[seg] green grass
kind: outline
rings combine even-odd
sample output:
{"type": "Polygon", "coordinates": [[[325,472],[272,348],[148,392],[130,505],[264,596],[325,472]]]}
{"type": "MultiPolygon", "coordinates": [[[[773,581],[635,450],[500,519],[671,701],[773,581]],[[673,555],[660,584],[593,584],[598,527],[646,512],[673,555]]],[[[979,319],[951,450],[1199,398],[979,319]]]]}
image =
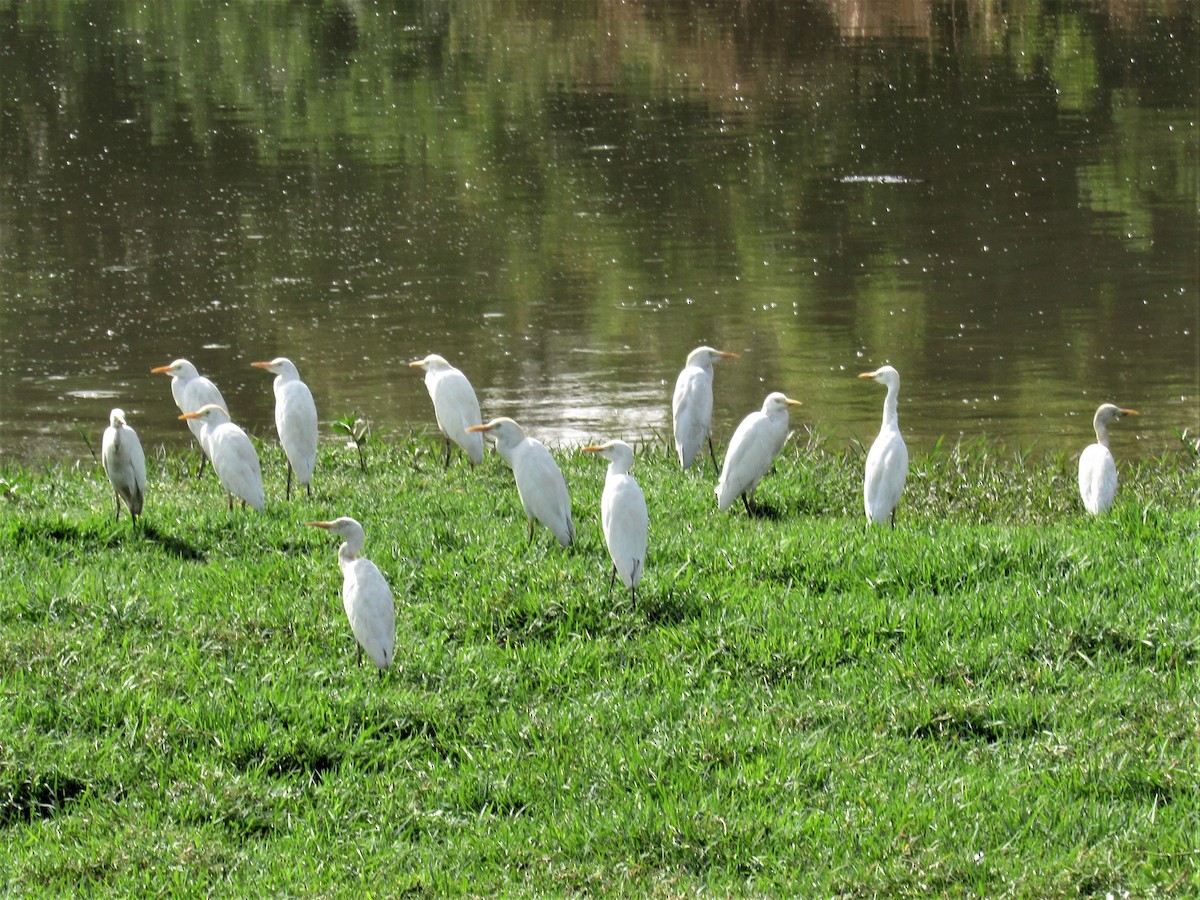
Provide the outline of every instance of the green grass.
{"type": "Polygon", "coordinates": [[[432,436],[374,443],[365,474],[352,450],[323,447],[313,496],[284,504],[278,447],[261,446],[269,494],[266,514],[227,510],[213,475],[194,478],[195,456],[155,457],[143,523],[115,522],[108,485],[94,466],[0,470],[0,831],[0,886],[13,893],[550,894],[889,896],[1179,896],[1200,893],[1200,470],[1188,451],[1123,468],[1117,507],[1100,519],[1082,513],[1069,459],[998,458],[983,444],[941,449],[914,461],[896,530],[865,531],[860,498],[862,455],[791,444],[758,491],[766,516],[716,513],[711,471],[680,472],[661,447],[643,451],[634,469],[651,503],[651,556],[636,604],[621,590],[610,595],[598,505],[605,467],[575,452],[559,454],[572,491],[579,540],[565,553],[541,527],[531,547],[510,473],[494,455],[474,471],[460,457],[444,472],[432,436]],[[380,682],[371,666],[359,667],[340,603],[335,539],[304,521],[353,514],[397,597],[397,663],[380,682]]]}

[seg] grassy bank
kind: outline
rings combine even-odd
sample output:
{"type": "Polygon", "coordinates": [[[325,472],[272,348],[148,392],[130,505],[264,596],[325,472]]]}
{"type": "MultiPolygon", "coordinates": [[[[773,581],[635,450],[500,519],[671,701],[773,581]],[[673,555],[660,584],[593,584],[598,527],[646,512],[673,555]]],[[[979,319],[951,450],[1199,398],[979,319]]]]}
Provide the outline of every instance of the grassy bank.
{"type": "Polygon", "coordinates": [[[564,553],[541,528],[530,546],[511,474],[494,455],[474,471],[460,457],[444,472],[432,437],[377,446],[365,474],[344,448],[323,447],[314,495],[284,504],[279,448],[263,444],[267,513],[228,512],[212,473],[194,479],[195,455],[152,458],[146,513],[138,528],[113,522],[111,493],[94,466],[0,471],[0,692],[0,885],[12,891],[331,894],[566,893],[845,895],[1178,895],[1200,893],[1200,563],[1200,476],[1194,456],[1182,452],[1123,470],[1116,509],[1096,520],[1081,513],[1071,461],[995,458],[982,444],[915,459],[896,531],[865,532],[860,499],[862,456],[792,443],[759,491],[765,517],[716,513],[711,470],[678,471],[661,448],[643,451],[634,469],[651,503],[651,555],[636,605],[619,590],[610,595],[598,507],[605,467],[574,452],[559,455],[572,491],[579,540],[564,553]],[[380,682],[371,666],[359,667],[340,602],[335,540],[304,521],[353,514],[397,596],[397,664],[380,682]]]}

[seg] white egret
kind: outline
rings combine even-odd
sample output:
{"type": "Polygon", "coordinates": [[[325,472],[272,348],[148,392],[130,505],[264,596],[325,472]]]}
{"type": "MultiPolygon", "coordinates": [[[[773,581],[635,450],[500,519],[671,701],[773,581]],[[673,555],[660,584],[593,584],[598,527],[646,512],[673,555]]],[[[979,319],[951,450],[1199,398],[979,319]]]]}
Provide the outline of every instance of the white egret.
{"type": "Polygon", "coordinates": [[[332,521],[318,521],[307,523],[339,535],[345,540],[338,549],[338,564],[343,576],[342,599],[345,612],[358,645],[358,661],[361,665],[363,649],[368,654],[382,677],[382,670],[390,665],[393,659],[395,633],[394,614],[394,599],[386,578],[373,562],[361,556],[365,540],[365,533],[359,522],[349,517],[341,517],[332,521]]]}
{"type": "Polygon", "coordinates": [[[251,362],[252,366],[274,374],[273,390],[276,402],[274,417],[278,434],[286,457],[288,470],[287,474],[286,497],[289,501],[294,471],[298,483],[306,488],[307,494],[311,497],[311,479],[315,467],[318,438],[317,410],[310,390],[300,378],[297,368],[288,358],[280,357],[268,362],[251,362]]]}
{"type": "Polygon", "coordinates": [[[103,433],[101,458],[103,466],[116,495],[116,517],[119,521],[121,502],[125,503],[135,524],[143,508],[146,479],[145,456],[136,431],[128,425],[123,410],[116,408],[110,412],[110,423],[103,433]]]}
{"type": "Polygon", "coordinates": [[[701,346],[689,352],[685,366],[677,377],[672,400],[673,425],[675,446],[682,468],[687,469],[693,464],[703,442],[707,440],[715,472],[718,470],[711,439],[713,399],[713,363],[721,359],[738,359],[738,354],[701,346]]]}
{"type": "Polygon", "coordinates": [[[908,467],[908,452],[898,426],[897,406],[900,377],[896,369],[889,365],[857,376],[862,379],[873,379],[886,386],[887,392],[884,402],[881,430],[870,448],[866,462],[864,478],[864,505],[868,524],[882,524],[889,520],[894,529],[895,513],[906,479],[908,467]]]}
{"type": "Polygon", "coordinates": [[[529,523],[529,538],[532,542],[535,519],[549,528],[563,547],[569,547],[575,536],[569,495],[565,479],[550,453],[540,441],[526,436],[518,423],[507,417],[501,417],[484,424],[467,427],[468,432],[485,432],[495,443],[497,452],[513,471],[520,499],[529,523]]]}
{"type": "Polygon", "coordinates": [[[230,420],[227,411],[214,404],[207,404],[196,411],[183,414],[180,418],[187,420],[198,419],[203,423],[200,442],[207,447],[215,471],[220,482],[229,495],[229,505],[232,510],[234,496],[261,512],[265,506],[260,466],[253,443],[244,431],[230,420]]]}
{"type": "Polygon", "coordinates": [[[472,385],[463,373],[438,354],[430,354],[424,358],[409,363],[410,367],[419,367],[425,371],[424,382],[433,402],[436,421],[445,441],[445,467],[450,464],[452,442],[458,444],[467,455],[472,465],[479,465],[484,459],[482,435],[470,431],[470,427],[482,424],[480,407],[472,385]]]}
{"type": "MultiPolygon", "coordinates": [[[[195,412],[207,404],[213,404],[225,409],[229,409],[219,390],[212,381],[201,375],[190,361],[180,358],[167,365],[151,369],[152,374],[168,374],[171,378],[171,389],[173,398],[181,413],[195,412]]],[[[202,423],[198,420],[188,420],[188,426],[201,448],[201,460],[197,475],[203,470],[205,459],[210,455],[208,449],[201,439],[202,423]]]]}
{"type": "Polygon", "coordinates": [[[778,391],[767,396],[761,409],[746,416],[735,431],[729,446],[715,491],[720,511],[727,510],[737,497],[741,496],[748,512],[752,512],[751,502],[757,484],[770,469],[775,458],[782,448],[789,433],[788,406],[800,405],[800,401],[791,399],[778,391]]]}
{"type": "Polygon", "coordinates": [[[1080,494],[1085,507],[1090,514],[1099,514],[1108,510],[1114,501],[1118,479],[1114,459],[1108,445],[1108,425],[1110,421],[1117,420],[1124,416],[1139,416],[1137,410],[1121,408],[1111,403],[1104,403],[1097,409],[1093,422],[1097,442],[1085,448],[1080,457],[1078,481],[1080,494]]]}
{"type": "Polygon", "coordinates": [[[610,591],[617,574],[631,593],[632,600],[636,601],[636,588],[643,574],[647,548],[648,514],[644,493],[629,471],[634,461],[633,449],[621,440],[612,440],[601,445],[582,448],[582,452],[598,454],[609,460],[601,503],[601,517],[603,533],[613,562],[613,574],[610,580],[610,591]]]}

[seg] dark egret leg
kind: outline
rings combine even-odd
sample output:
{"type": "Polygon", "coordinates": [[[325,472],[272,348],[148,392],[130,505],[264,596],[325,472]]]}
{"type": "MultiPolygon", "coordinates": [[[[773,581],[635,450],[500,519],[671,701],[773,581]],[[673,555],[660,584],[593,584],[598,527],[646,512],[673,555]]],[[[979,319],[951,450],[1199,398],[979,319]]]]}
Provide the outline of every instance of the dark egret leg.
{"type": "Polygon", "coordinates": [[[312,494],[311,493],[311,481],[305,485],[307,497],[311,498],[312,494]]]}
{"type": "Polygon", "coordinates": [[[748,515],[753,516],[754,512],[747,494],[743,493],[741,497],[743,500],[748,515]]]}
{"type": "Polygon", "coordinates": [[[534,532],[534,519],[529,517],[528,538],[528,545],[531,545],[532,543],[534,532]]]}
{"type": "Polygon", "coordinates": [[[293,471],[290,461],[288,461],[287,466],[286,500],[290,501],[292,481],[293,471]]]}
{"type": "Polygon", "coordinates": [[[452,441],[448,438],[444,438],[445,447],[444,462],[444,470],[448,469],[451,460],[452,446],[452,441]]]}
{"type": "Polygon", "coordinates": [[[714,474],[719,476],[720,472],[718,464],[715,457],[715,453],[710,435],[707,440],[711,460],[714,467],[714,474]]]}
{"type": "Polygon", "coordinates": [[[201,449],[201,460],[196,472],[196,477],[199,478],[203,472],[208,459],[207,454],[201,449]]]}
{"type": "Polygon", "coordinates": [[[119,496],[120,495],[114,494],[114,498],[116,503],[116,511],[115,520],[119,522],[121,508],[121,504],[119,496]]]}
{"type": "Polygon", "coordinates": [[[615,584],[615,580],[617,575],[617,569],[615,563],[612,568],[609,587],[609,593],[611,593],[615,584]]]}
{"type": "Polygon", "coordinates": [[[357,645],[357,663],[360,667],[362,664],[363,653],[361,645],[357,645]]]}

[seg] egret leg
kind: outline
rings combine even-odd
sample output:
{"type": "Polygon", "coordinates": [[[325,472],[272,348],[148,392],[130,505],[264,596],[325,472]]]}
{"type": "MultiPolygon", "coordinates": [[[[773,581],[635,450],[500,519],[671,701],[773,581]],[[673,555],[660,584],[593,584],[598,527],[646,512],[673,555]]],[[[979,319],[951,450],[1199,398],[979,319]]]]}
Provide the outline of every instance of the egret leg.
{"type": "Polygon", "coordinates": [[[201,458],[200,463],[197,469],[196,476],[198,479],[204,471],[205,465],[208,461],[207,454],[201,449],[201,458]]]}
{"type": "Polygon", "coordinates": [[[361,645],[357,645],[357,662],[359,666],[362,666],[363,652],[361,645]]]}
{"type": "Polygon", "coordinates": [[[615,563],[612,568],[609,587],[609,593],[611,593],[615,584],[615,580],[617,575],[617,569],[615,563]]]}
{"type": "Polygon", "coordinates": [[[715,453],[710,435],[707,440],[711,458],[714,468],[714,474],[719,476],[720,472],[718,464],[715,457],[715,453]]]}
{"type": "Polygon", "coordinates": [[[228,496],[228,511],[232,512],[234,504],[234,499],[231,493],[228,496]]]}
{"type": "Polygon", "coordinates": [[[121,505],[119,495],[114,494],[114,498],[116,503],[116,511],[115,520],[119,522],[121,505]]]}
{"type": "Polygon", "coordinates": [[[287,461],[287,474],[286,495],[286,499],[290,501],[293,471],[290,461],[287,461]]]}
{"type": "Polygon", "coordinates": [[[534,532],[534,520],[532,517],[529,519],[528,536],[528,544],[531,545],[532,543],[534,532]]]}
{"type": "Polygon", "coordinates": [[[755,511],[752,508],[747,494],[740,495],[743,500],[748,515],[753,516],[755,511]]]}
{"type": "Polygon", "coordinates": [[[311,481],[305,485],[307,497],[311,498],[311,481]]]}
{"type": "Polygon", "coordinates": [[[452,441],[448,438],[444,438],[445,447],[444,462],[444,470],[448,469],[451,460],[452,446],[452,441]]]}
{"type": "Polygon", "coordinates": [[[893,508],[890,515],[891,527],[894,531],[896,519],[896,513],[895,508],[893,508]]]}

